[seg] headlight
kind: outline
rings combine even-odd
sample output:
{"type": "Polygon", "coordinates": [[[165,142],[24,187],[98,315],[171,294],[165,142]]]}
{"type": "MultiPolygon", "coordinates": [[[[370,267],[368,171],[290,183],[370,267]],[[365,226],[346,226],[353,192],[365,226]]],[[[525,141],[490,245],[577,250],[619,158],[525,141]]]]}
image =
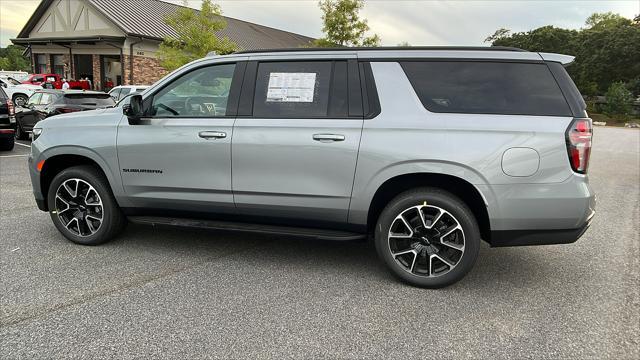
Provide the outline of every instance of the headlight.
{"type": "Polygon", "coordinates": [[[32,132],[32,141],[35,141],[42,133],[42,129],[40,128],[34,128],[32,132]]]}

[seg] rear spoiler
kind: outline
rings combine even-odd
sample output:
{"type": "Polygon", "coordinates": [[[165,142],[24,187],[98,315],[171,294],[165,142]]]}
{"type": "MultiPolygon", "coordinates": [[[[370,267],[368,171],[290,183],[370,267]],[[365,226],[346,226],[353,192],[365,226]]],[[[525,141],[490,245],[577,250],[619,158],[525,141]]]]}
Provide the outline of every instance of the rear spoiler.
{"type": "Polygon", "coordinates": [[[552,53],[546,53],[540,52],[538,53],[544,61],[558,62],[562,64],[564,66],[566,66],[570,64],[575,60],[574,56],[560,54],[552,53]]]}

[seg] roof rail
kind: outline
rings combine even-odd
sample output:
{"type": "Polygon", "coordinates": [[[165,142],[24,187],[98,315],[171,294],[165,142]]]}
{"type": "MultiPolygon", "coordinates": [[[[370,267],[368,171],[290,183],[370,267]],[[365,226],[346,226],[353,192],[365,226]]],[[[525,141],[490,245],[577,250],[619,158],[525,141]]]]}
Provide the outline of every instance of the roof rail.
{"type": "Polygon", "coordinates": [[[392,50],[396,51],[415,50],[425,50],[464,51],[503,51],[526,52],[528,51],[516,47],[493,46],[413,46],[389,46],[385,47],[347,47],[325,48],[290,48],[268,49],[245,50],[234,52],[234,54],[268,53],[275,52],[301,52],[324,51],[351,51],[374,50],[379,51],[392,50]]]}

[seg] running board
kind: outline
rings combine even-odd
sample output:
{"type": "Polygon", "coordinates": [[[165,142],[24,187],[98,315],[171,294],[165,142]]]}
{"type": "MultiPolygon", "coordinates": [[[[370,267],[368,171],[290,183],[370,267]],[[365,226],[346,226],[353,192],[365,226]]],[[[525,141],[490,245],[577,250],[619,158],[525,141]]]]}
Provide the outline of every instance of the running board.
{"type": "Polygon", "coordinates": [[[335,230],[295,227],[243,223],[209,220],[188,219],[146,216],[129,216],[129,221],[139,224],[185,227],[193,228],[217,230],[246,232],[257,233],[282,235],[296,237],[312,238],[322,240],[331,240],[346,241],[366,239],[366,234],[335,230]]]}

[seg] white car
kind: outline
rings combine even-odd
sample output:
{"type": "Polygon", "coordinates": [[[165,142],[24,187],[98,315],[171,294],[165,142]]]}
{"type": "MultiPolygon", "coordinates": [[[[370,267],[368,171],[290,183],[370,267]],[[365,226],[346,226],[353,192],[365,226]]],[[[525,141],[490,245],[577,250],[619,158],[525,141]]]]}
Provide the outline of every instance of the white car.
{"type": "Polygon", "coordinates": [[[36,90],[42,90],[42,87],[38,85],[23,84],[16,80],[10,77],[0,77],[0,85],[11,99],[16,106],[22,106],[26,105],[29,98],[36,90]]]}
{"type": "Polygon", "coordinates": [[[128,95],[136,93],[141,93],[149,87],[148,85],[125,85],[123,86],[117,86],[113,88],[113,89],[109,91],[109,95],[117,102],[122,99],[128,95]]]}

